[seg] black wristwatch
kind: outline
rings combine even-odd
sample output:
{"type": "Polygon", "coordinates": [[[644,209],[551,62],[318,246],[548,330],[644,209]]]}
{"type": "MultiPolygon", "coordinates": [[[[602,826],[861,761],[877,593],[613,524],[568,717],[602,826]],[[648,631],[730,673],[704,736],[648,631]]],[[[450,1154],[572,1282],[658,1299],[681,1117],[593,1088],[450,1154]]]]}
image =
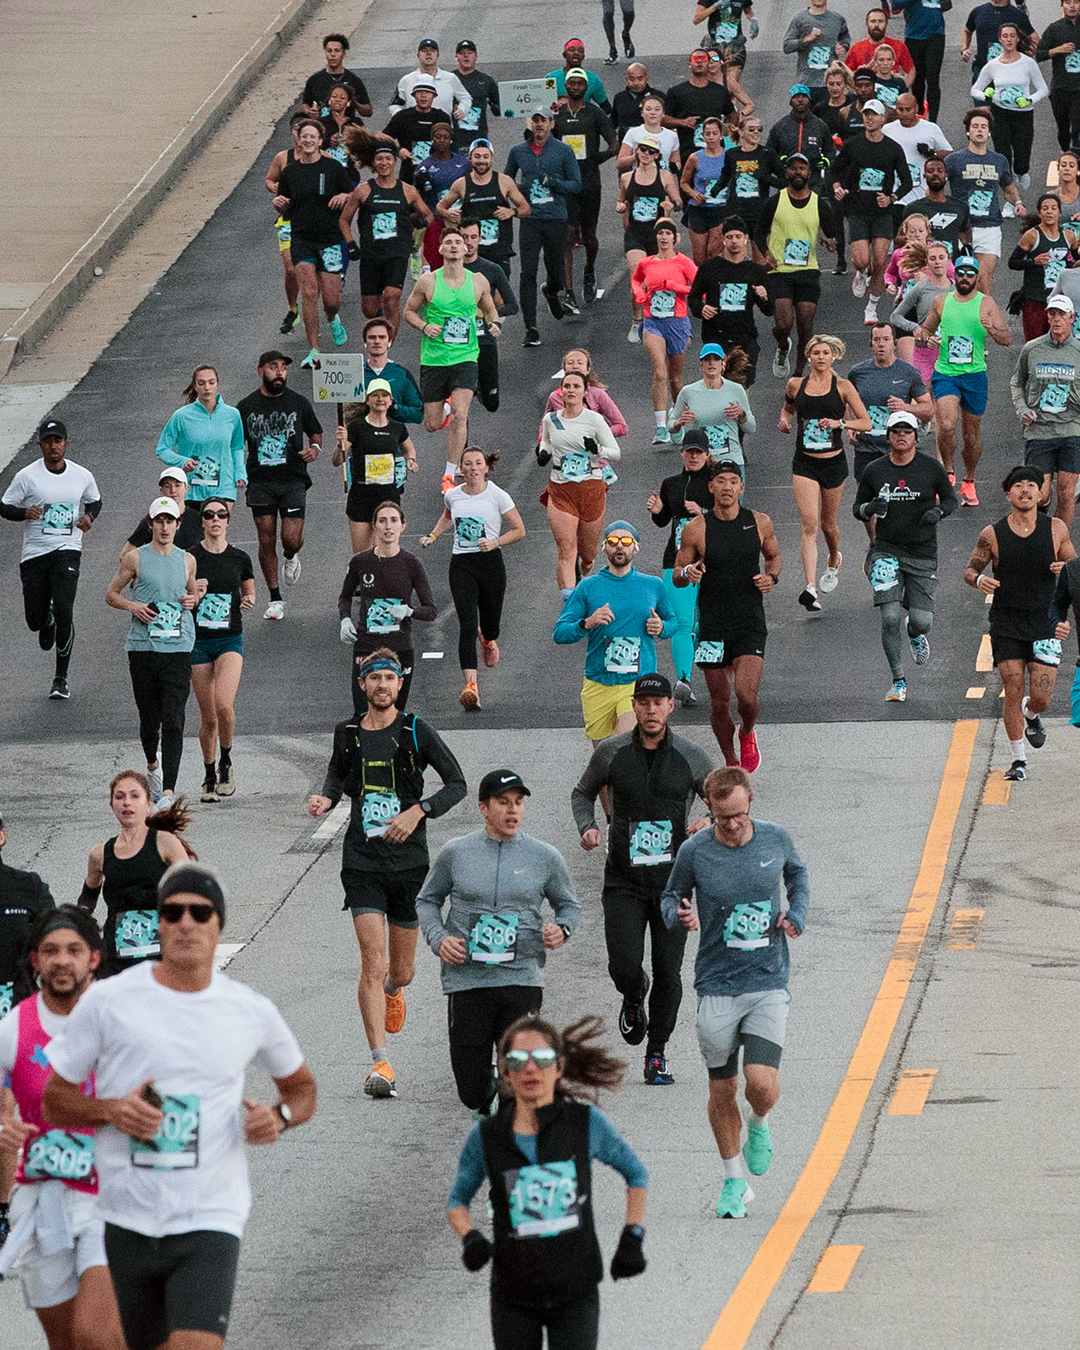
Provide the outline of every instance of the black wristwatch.
{"type": "Polygon", "coordinates": [[[571,931],[565,924],[560,924],[559,926],[564,936],[564,940],[569,940],[571,936],[571,931]]]}
{"type": "Polygon", "coordinates": [[[418,802],[424,816],[429,817],[432,812],[432,806],[430,801],[425,799],[418,802]]]}
{"type": "Polygon", "coordinates": [[[780,578],[779,574],[773,575],[775,574],[767,573],[765,574],[770,577],[773,587],[778,586],[780,578]]]}

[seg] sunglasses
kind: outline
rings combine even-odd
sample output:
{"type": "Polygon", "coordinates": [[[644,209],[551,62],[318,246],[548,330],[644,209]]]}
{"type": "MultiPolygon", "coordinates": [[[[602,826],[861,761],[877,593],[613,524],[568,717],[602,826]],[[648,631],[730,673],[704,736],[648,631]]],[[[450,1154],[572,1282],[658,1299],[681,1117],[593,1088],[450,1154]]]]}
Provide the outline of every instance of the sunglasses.
{"type": "Polygon", "coordinates": [[[632,536],[626,535],[620,535],[618,536],[608,536],[605,542],[611,545],[627,548],[631,546],[636,542],[632,536]]]}
{"type": "Polygon", "coordinates": [[[550,1069],[556,1064],[558,1057],[557,1051],[550,1047],[541,1047],[530,1051],[520,1050],[512,1050],[507,1052],[505,1056],[505,1064],[508,1071],[522,1071],[530,1061],[539,1069],[550,1069]]]}
{"type": "Polygon", "coordinates": [[[197,924],[206,924],[216,912],[215,908],[208,904],[202,904],[196,905],[168,902],[161,905],[159,909],[159,916],[162,921],[172,924],[179,923],[187,912],[197,924]]]}
{"type": "Polygon", "coordinates": [[[228,510],[219,510],[215,511],[211,510],[202,512],[202,519],[207,520],[216,519],[227,520],[230,518],[228,510]]]}

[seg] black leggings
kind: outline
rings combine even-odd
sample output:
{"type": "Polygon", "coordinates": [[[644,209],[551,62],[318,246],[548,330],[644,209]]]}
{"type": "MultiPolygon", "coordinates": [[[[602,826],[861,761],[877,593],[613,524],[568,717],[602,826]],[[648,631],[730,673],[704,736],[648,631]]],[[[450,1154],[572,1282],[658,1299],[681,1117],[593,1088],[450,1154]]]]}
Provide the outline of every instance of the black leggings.
{"type": "Polygon", "coordinates": [[[488,1108],[494,1095],[493,1051],[509,1026],[521,1016],[539,1013],[543,995],[543,988],[531,986],[490,986],[451,993],[448,998],[448,1026],[451,1064],[460,1101],[470,1110],[482,1111],[488,1108]]]}
{"type": "Polygon", "coordinates": [[[672,931],[667,928],[662,917],[659,892],[642,889],[610,869],[606,872],[602,897],[609,973],[618,992],[633,1001],[640,998],[644,980],[643,960],[646,930],[651,934],[652,987],[649,1002],[648,1054],[664,1054],[666,1043],[674,1031],[682,996],[681,968],[688,930],[680,925],[672,931]]]}
{"type": "Polygon", "coordinates": [[[459,665],[463,671],[477,669],[477,632],[478,628],[486,641],[495,641],[499,635],[502,609],[506,586],[506,572],[501,550],[496,549],[486,553],[452,555],[449,570],[449,583],[460,626],[458,646],[459,665]]]}
{"type": "Polygon", "coordinates": [[[128,661],[133,691],[139,715],[139,734],[147,764],[157,762],[160,733],[163,787],[166,792],[175,789],[182,755],[186,704],[190,690],[190,652],[164,653],[152,651],[128,651],[128,661]]]}
{"type": "MultiPolygon", "coordinates": [[[[611,49],[615,50],[615,37],[614,18],[615,0],[602,0],[602,17],[603,27],[611,49]]],[[[622,14],[623,34],[630,34],[635,18],[635,0],[620,0],[620,7],[622,14]]]]}
{"type": "Polygon", "coordinates": [[[537,275],[542,251],[546,273],[546,289],[548,294],[555,295],[562,289],[564,282],[564,259],[568,225],[567,220],[526,218],[521,220],[519,228],[519,248],[521,259],[520,304],[526,328],[535,328],[537,319],[537,275]]]}
{"type": "Polygon", "coordinates": [[[594,1350],[597,1345],[599,1320],[599,1290],[568,1304],[549,1309],[531,1309],[491,1302],[491,1315],[494,1350],[542,1350],[544,1327],[548,1332],[547,1350],[594,1350]]]}
{"type": "Polygon", "coordinates": [[[936,123],[941,101],[940,75],[945,49],[945,34],[941,33],[922,40],[904,39],[914,62],[915,74],[912,91],[921,113],[923,102],[927,103],[929,120],[936,123]]]}
{"type": "MultiPolygon", "coordinates": [[[[368,703],[358,671],[360,664],[370,653],[360,650],[358,642],[354,647],[354,656],[352,670],[352,687],[354,711],[357,717],[361,717],[367,713],[368,703]]],[[[395,652],[403,671],[403,682],[395,705],[400,712],[405,710],[410,690],[414,664],[414,649],[406,649],[395,652]]]]}
{"type": "Polygon", "coordinates": [[[1034,116],[1032,112],[993,107],[994,125],[992,136],[994,149],[1008,159],[1014,174],[1018,177],[1029,172],[1034,138],[1034,116]]]}
{"type": "Polygon", "coordinates": [[[1067,150],[1080,145],[1080,91],[1051,90],[1050,103],[1056,121],[1059,145],[1062,150],[1067,150]]]}
{"type": "Polygon", "coordinates": [[[495,413],[499,407],[499,365],[498,350],[495,343],[480,342],[478,349],[478,358],[477,395],[486,412],[495,413]]]}
{"type": "Polygon", "coordinates": [[[59,549],[21,563],[20,570],[26,623],[31,632],[40,633],[49,624],[50,606],[55,627],[56,661],[56,677],[66,678],[70,662],[74,634],[73,613],[81,562],[81,552],[73,549],[59,549]]]}

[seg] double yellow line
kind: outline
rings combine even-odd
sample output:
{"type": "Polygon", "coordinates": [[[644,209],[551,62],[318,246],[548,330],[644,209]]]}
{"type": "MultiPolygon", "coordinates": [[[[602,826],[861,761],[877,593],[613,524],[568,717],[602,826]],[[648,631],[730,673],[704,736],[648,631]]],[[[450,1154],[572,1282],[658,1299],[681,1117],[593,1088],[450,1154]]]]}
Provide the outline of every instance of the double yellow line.
{"type": "Polygon", "coordinates": [[[883,978],[858,1043],[810,1157],[788,1199],[725,1306],[706,1341],[703,1350],[743,1350],[758,1319],[807,1228],[821,1206],[843,1162],[880,1069],[907,994],[938,901],[970,767],[978,722],[964,719],[955,723],[934,812],[925,842],[919,871],[883,978]]]}

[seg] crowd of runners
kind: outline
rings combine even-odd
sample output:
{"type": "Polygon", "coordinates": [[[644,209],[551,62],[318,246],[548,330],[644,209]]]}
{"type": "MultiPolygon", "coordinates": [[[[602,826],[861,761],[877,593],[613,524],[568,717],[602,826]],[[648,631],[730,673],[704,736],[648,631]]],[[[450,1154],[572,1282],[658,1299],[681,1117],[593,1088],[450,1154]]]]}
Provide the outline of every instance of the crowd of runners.
{"type": "MultiPolygon", "coordinates": [[[[332,33],[265,179],[287,297],[280,344],[255,355],[252,393],[229,405],[212,364],[197,367],[162,432],[136,502],[105,503],[92,473],[68,458],[68,427],[52,418],[39,427],[40,454],[3,490],[0,516],[24,530],[20,571],[27,627],[56,659],[49,699],[69,699],[81,552],[103,509],[130,511],[132,528],[102,602],[128,615],[125,645],[145,767],[117,773],[107,790],[118,833],[91,850],[78,904],[58,906],[40,877],[0,866],[0,1274],[15,1266],[52,1350],[205,1350],[224,1341],[250,1193],[244,1144],[269,1145],[313,1115],[317,1088],[296,1039],[273,1004],[213,968],[227,902],[217,871],[196,859],[181,776],[186,704],[195,689],[205,805],[244,791],[232,764],[245,615],[287,621],[286,591],[301,580],[307,491],[324,448],[342,475],[351,559],[334,577],[316,577],[353,659],[325,778],[307,805],[315,819],[351,798],[340,880],[359,946],[358,1006],[370,1054],[362,1088],[373,1100],[398,1097],[389,1039],[403,1034],[420,933],[439,965],[448,1007],[448,1057],[461,1104],[475,1115],[446,1207],[469,1271],[492,1262],[492,1331],[496,1347],[595,1347],[602,1273],[589,1171],[600,1160],[627,1182],[625,1224],[610,1267],[614,1279],[642,1274],[647,1171],[592,1098],[625,1076],[593,1016],[561,1029],[542,1018],[545,960],[567,961],[582,912],[563,849],[525,832],[530,772],[492,768],[473,793],[480,825],[429,856],[426,827],[469,795],[462,768],[430,719],[408,709],[417,636],[439,612],[428,570],[446,533],[464,709],[481,712],[480,674],[499,665],[509,550],[543,517],[503,489],[483,416],[500,408],[499,350],[519,314],[523,347],[538,348],[597,303],[601,209],[619,213],[629,287],[630,329],[654,413],[644,435],[628,423],[585,348],[560,342],[561,367],[534,438],[560,606],[551,641],[585,644],[580,704],[591,756],[570,798],[581,849],[606,848],[601,910],[620,1033],[651,1087],[676,1083],[667,1048],[679,1016],[686,934],[696,930],[696,1028],[708,1079],[708,1119],[722,1162],[716,1216],[742,1219],[770,1162],[788,1005],[789,947],[808,923],[809,873],[786,830],[752,815],[768,616],[782,603],[818,622],[847,574],[838,525],[845,494],[868,539],[862,572],[880,623],[892,704],[908,699],[907,666],[930,661],[941,520],[976,510],[990,364],[1007,359],[1016,422],[981,493],[996,504],[962,575],[986,596],[1013,782],[1026,778],[1080,592],[1080,564],[1070,538],[1080,461],[1080,0],[1038,35],[1024,8],[992,0],[971,10],[960,37],[973,99],[955,146],[937,122],[946,13],[932,0],[900,0],[866,13],[864,38],[819,0],[793,17],[782,42],[793,61],[788,113],[768,127],[756,109],[747,54],[759,24],[745,0],[695,5],[705,44],[688,54],[686,78],[664,92],[634,59],[632,0],[620,0],[626,85],[611,97],[576,37],[565,41],[549,104],[536,107],[499,171],[488,124],[505,113],[472,39],[457,43],[452,71],[428,37],[381,115],[348,61],[347,36],[332,33]],[[792,493],[800,524],[795,584],[785,584],[778,530],[755,502],[754,436],[763,417],[793,438],[792,493]],[[295,382],[359,322],[363,394],[331,428],[295,382]],[[863,302],[864,350],[852,351],[815,321],[826,266],[863,302]],[[620,460],[652,443],[657,481],[635,519],[606,519],[620,460]],[[1037,104],[1048,99],[1056,126],[1055,186],[1028,207],[1037,104]],[[413,475],[441,477],[442,511],[407,552],[404,495],[413,475]],[[715,754],[676,733],[668,720],[697,701],[695,677],[709,699],[715,754]],[[1009,219],[1018,238],[1006,261],[1023,285],[1001,307],[991,293],[1009,219]],[[280,1098],[273,1106],[243,1096],[244,1069],[255,1060],[270,1071],[280,1098]],[[635,566],[649,525],[667,532],[661,575],[635,566]],[[238,508],[253,516],[259,562],[228,540],[238,508]],[[1019,359],[993,356],[1015,342],[1006,313],[1022,316],[1019,359]],[[469,1207],[486,1183],[492,1236],[469,1207]],[[307,354],[282,350],[299,324],[307,354]]],[[[604,2],[609,67],[618,63],[614,3],[604,2]]],[[[1080,726],[1080,671],[1071,701],[1080,726]]]]}

